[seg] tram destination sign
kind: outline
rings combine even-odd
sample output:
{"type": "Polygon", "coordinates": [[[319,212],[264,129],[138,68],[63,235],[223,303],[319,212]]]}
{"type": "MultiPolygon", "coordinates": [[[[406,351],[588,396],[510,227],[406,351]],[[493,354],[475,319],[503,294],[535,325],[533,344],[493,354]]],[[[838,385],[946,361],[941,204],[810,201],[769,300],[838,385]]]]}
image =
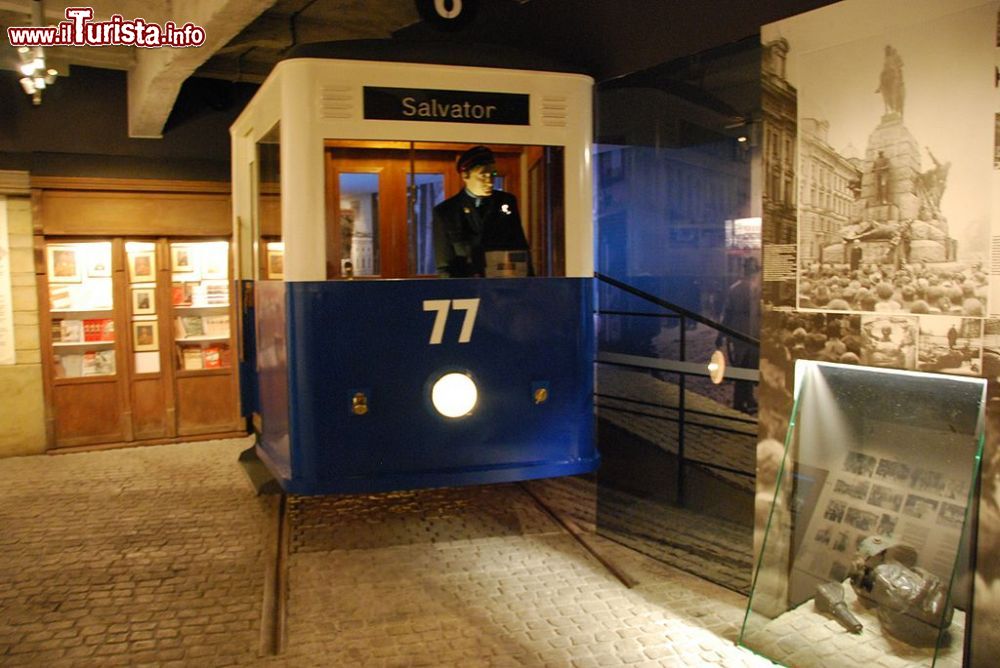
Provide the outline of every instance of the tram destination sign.
{"type": "Polygon", "coordinates": [[[364,86],[364,118],[375,120],[392,120],[510,125],[529,125],[529,94],[520,94],[468,91],[375,87],[364,86]]]}

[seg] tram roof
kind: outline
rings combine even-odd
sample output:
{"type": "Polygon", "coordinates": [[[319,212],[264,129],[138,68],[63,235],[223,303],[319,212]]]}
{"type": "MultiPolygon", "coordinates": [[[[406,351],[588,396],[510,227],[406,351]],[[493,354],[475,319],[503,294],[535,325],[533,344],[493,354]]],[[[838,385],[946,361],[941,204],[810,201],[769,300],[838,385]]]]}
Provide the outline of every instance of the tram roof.
{"type": "Polygon", "coordinates": [[[583,68],[558,61],[548,57],[498,44],[478,44],[474,45],[440,42],[403,42],[387,39],[363,39],[303,44],[291,49],[283,60],[302,58],[316,58],[428,64],[554,72],[592,75],[583,68]]]}

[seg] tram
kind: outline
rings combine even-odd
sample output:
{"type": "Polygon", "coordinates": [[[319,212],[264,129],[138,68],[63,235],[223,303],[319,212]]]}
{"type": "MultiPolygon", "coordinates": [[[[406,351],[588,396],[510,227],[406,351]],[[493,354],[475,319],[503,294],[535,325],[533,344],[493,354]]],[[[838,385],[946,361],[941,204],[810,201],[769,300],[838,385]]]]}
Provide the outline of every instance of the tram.
{"type": "Polygon", "coordinates": [[[592,79],[581,74],[305,55],[280,61],[231,128],[235,265],[241,302],[240,374],[244,410],[254,425],[256,453],[286,492],[298,494],[358,493],[504,482],[591,472],[596,468],[593,397],[594,323],[592,187],[591,183],[592,79]],[[532,277],[437,278],[434,256],[432,213],[434,205],[462,188],[455,157],[476,144],[489,146],[496,157],[498,187],[517,196],[531,250],[532,277]]]}

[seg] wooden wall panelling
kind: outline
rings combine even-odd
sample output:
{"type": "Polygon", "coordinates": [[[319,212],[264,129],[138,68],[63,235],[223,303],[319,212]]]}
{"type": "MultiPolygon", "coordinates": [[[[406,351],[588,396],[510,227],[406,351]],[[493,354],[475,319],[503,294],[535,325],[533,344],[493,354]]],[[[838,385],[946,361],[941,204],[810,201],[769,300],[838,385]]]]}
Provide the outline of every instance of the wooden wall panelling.
{"type": "Polygon", "coordinates": [[[163,416],[166,426],[166,434],[172,437],[177,435],[176,402],[176,394],[173,390],[176,379],[176,366],[173,355],[174,323],[174,315],[172,307],[172,291],[173,279],[170,246],[170,239],[163,238],[158,245],[159,278],[157,285],[157,316],[159,328],[160,356],[160,375],[163,394],[163,416]]]}
{"type": "Polygon", "coordinates": [[[56,381],[52,398],[52,405],[55,416],[54,427],[54,446],[64,447],[122,441],[127,440],[122,417],[120,384],[116,376],[98,379],[63,379],[56,381]]]}
{"type": "Polygon", "coordinates": [[[172,403],[172,393],[167,391],[168,387],[160,375],[148,374],[132,379],[131,386],[132,425],[134,437],[137,440],[167,437],[175,435],[171,419],[172,410],[168,416],[167,404],[172,403]]]}
{"type": "Polygon", "coordinates": [[[128,315],[128,302],[130,298],[128,281],[127,263],[125,257],[124,242],[121,238],[112,239],[112,284],[114,304],[113,316],[116,332],[116,379],[119,390],[119,404],[121,409],[122,433],[122,440],[132,441],[134,437],[131,397],[128,381],[131,377],[131,361],[129,352],[130,330],[128,315]]]}
{"type": "MultiPolygon", "coordinates": [[[[38,292],[40,339],[40,354],[43,377],[44,407],[45,417],[46,449],[54,447],[55,443],[54,369],[52,356],[53,352],[51,308],[45,257],[45,239],[37,233],[33,236],[36,283],[38,292]]],[[[37,221],[37,216],[33,216],[33,221],[37,221]]],[[[35,199],[33,194],[33,204],[35,199]]]]}
{"type": "Polygon", "coordinates": [[[154,235],[177,236],[230,236],[232,228],[229,195],[213,194],[138,193],[43,190],[40,196],[40,207],[43,230],[46,235],[144,236],[154,235]]]}
{"type": "Polygon", "coordinates": [[[211,371],[178,371],[176,383],[178,435],[186,436],[207,433],[242,430],[244,426],[240,423],[238,411],[237,385],[234,368],[229,368],[211,371]]]}

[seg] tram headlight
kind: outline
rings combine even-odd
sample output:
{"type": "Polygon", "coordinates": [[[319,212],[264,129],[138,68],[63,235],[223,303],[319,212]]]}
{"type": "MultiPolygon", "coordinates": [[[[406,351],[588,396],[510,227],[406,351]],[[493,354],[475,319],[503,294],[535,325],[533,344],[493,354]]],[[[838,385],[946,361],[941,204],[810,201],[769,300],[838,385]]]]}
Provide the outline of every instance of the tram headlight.
{"type": "Polygon", "coordinates": [[[431,389],[431,401],[436,410],[445,417],[456,418],[469,414],[474,408],[478,400],[478,389],[472,378],[468,374],[457,372],[452,372],[444,375],[434,382],[431,389]]]}

